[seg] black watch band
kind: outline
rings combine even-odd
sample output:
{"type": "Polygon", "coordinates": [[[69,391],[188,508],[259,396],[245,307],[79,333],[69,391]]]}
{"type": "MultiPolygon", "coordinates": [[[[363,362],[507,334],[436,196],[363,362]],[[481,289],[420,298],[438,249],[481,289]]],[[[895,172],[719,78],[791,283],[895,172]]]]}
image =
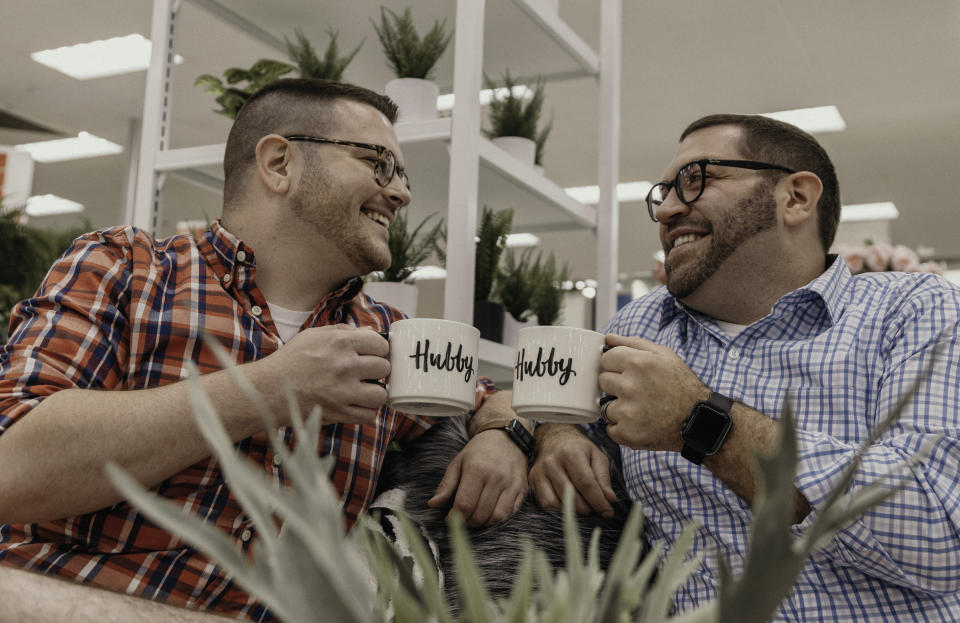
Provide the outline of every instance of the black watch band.
{"type": "Polygon", "coordinates": [[[706,456],[712,456],[720,450],[732,426],[732,420],[730,413],[733,401],[729,398],[714,391],[707,400],[696,403],[683,424],[681,431],[682,445],[681,456],[697,465],[701,465],[706,456]]]}
{"type": "Polygon", "coordinates": [[[528,457],[532,455],[534,448],[534,440],[533,435],[529,432],[521,421],[517,419],[513,419],[508,421],[501,420],[489,422],[475,431],[474,435],[487,430],[501,430],[506,433],[509,437],[528,457]]]}

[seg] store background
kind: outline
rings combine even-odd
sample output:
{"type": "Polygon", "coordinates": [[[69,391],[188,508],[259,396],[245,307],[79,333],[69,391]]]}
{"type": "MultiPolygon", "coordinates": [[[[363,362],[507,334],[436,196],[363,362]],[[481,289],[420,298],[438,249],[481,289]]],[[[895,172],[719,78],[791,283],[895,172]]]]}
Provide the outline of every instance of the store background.
{"type": "MultiPolygon", "coordinates": [[[[756,113],[836,104],[846,123],[845,131],[817,135],[837,165],[844,204],[893,201],[901,215],[896,221],[842,226],[841,237],[852,243],[884,238],[920,251],[922,256],[960,269],[957,178],[960,167],[960,2],[953,0],[897,1],[623,0],[620,181],[657,180],[674,152],[678,135],[689,121],[712,112],[756,113]]],[[[30,60],[30,52],[137,32],[150,37],[150,0],[5,0],[0,6],[0,110],[69,136],[84,130],[125,146],[124,154],[34,166],[33,194],[51,193],[85,204],[83,214],[30,219],[37,226],[68,227],[86,219],[94,229],[123,222],[128,190],[128,160],[138,136],[146,72],[79,81],[30,60]]],[[[230,121],[213,113],[213,99],[191,84],[199,73],[221,74],[229,66],[247,67],[262,56],[285,61],[284,55],[211,16],[199,2],[184,0],[177,23],[175,51],[186,60],[174,68],[170,147],[184,147],[225,141],[230,121]]],[[[219,0],[281,39],[299,25],[322,51],[328,26],[339,29],[342,50],[366,40],[344,79],[379,91],[390,77],[369,18],[377,15],[380,3],[368,0],[309,1],[219,0]]],[[[549,81],[545,111],[555,119],[544,157],[546,176],[565,187],[596,184],[596,89],[593,77],[549,81]]],[[[618,252],[621,289],[627,294],[636,278],[648,283],[658,236],[641,201],[621,203],[618,252]]],[[[171,234],[177,221],[213,218],[219,213],[220,195],[171,173],[165,183],[160,235],[171,234]]],[[[544,246],[572,265],[575,280],[589,279],[597,275],[595,241],[591,230],[540,234],[544,246]]],[[[599,2],[560,0],[560,16],[595,50],[599,34],[599,2]]],[[[441,16],[454,25],[453,0],[410,0],[421,28],[441,16]]],[[[537,58],[536,42],[531,40],[529,54],[517,55],[510,72],[522,76],[544,71],[550,59],[537,58]]],[[[0,129],[0,146],[51,138],[37,132],[0,129]]],[[[436,71],[442,93],[452,91],[453,43],[436,71]]],[[[506,47],[489,28],[485,40],[485,59],[506,47]]],[[[581,309],[571,308],[567,322],[590,324],[588,301],[581,309]]],[[[442,284],[424,284],[428,301],[433,291],[442,284]]],[[[399,11],[408,3],[390,2],[399,11]]],[[[415,192],[418,172],[411,171],[415,192]]]]}

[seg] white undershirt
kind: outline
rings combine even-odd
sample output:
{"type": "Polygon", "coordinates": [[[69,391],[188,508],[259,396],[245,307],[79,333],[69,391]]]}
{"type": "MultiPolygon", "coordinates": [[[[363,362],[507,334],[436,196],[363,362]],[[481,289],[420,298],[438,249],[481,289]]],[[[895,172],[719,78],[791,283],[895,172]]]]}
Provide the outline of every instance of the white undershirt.
{"type": "Polygon", "coordinates": [[[300,311],[288,309],[267,301],[273,321],[277,329],[282,342],[286,343],[296,335],[303,324],[312,313],[312,310],[304,311],[300,311]]]}
{"type": "Polygon", "coordinates": [[[731,323],[714,319],[715,322],[726,335],[731,338],[735,338],[740,333],[747,328],[747,325],[731,323]]]}

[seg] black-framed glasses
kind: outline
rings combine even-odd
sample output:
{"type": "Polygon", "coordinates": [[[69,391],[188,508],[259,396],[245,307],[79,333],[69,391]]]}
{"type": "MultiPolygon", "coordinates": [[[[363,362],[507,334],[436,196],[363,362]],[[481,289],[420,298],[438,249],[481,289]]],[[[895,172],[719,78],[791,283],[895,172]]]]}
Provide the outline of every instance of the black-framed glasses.
{"type": "Polygon", "coordinates": [[[707,165],[724,166],[755,170],[778,170],[788,173],[795,173],[795,170],[775,164],[744,160],[701,159],[689,163],[680,168],[673,181],[657,183],[651,188],[646,197],[646,202],[650,218],[657,223],[656,212],[657,208],[664,202],[671,189],[675,190],[679,201],[689,206],[701,196],[705,188],[706,170],[707,165]]]}
{"type": "Polygon", "coordinates": [[[377,151],[377,158],[374,168],[374,178],[379,187],[387,187],[395,175],[398,175],[409,191],[410,183],[404,168],[397,166],[395,154],[388,148],[382,145],[344,140],[316,137],[305,135],[290,135],[283,138],[290,141],[301,141],[350,146],[377,151]]]}

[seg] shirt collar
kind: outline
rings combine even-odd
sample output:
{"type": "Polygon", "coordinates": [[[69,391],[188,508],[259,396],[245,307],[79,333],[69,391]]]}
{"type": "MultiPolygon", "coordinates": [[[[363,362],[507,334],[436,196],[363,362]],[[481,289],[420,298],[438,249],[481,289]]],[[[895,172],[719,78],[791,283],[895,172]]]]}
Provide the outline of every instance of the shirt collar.
{"type": "MultiPolygon", "coordinates": [[[[806,285],[783,296],[773,307],[772,315],[780,314],[786,307],[798,305],[805,301],[821,302],[829,315],[831,322],[835,324],[841,315],[846,303],[849,282],[852,276],[845,262],[837,255],[831,254],[826,257],[827,268],[823,273],[806,285]]],[[[684,313],[696,317],[702,316],[687,308],[672,295],[666,294],[661,304],[661,318],[658,329],[662,330],[679,314],[684,313]]]]}
{"type": "Polygon", "coordinates": [[[252,280],[255,271],[256,263],[254,251],[225,228],[224,229],[219,219],[212,222],[211,226],[197,242],[198,249],[215,273],[218,279],[223,280],[225,276],[229,275],[235,286],[243,288],[252,280]]]}

